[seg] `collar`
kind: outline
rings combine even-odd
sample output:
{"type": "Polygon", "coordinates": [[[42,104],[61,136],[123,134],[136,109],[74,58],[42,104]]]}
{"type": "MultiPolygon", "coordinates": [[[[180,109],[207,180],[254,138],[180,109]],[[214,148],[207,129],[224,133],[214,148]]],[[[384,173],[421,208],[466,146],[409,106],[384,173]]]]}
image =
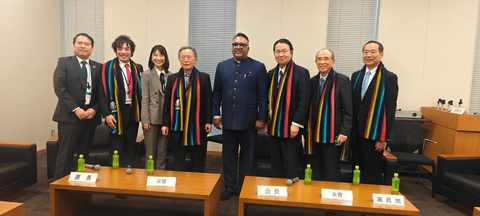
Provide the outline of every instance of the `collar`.
{"type": "MultiPolygon", "coordinates": [[[[120,68],[124,68],[126,63],[125,63],[122,61],[118,60],[119,62],[119,64],[120,68]]],[[[128,64],[130,65],[128,66],[131,66],[131,62],[130,64],[131,61],[130,60],[128,64]]]]}
{"type": "Polygon", "coordinates": [[[366,77],[366,73],[369,71],[371,72],[371,74],[372,78],[376,73],[378,66],[372,69],[372,70],[368,70],[368,68],[366,68],[365,75],[366,77]]]}
{"type": "Polygon", "coordinates": [[[82,64],[81,63],[82,61],[86,61],[88,66],[89,64],[89,59],[85,60],[82,59],[77,56],[75,56],[77,59],[81,67],[82,64]]]}
{"type": "Polygon", "coordinates": [[[158,75],[161,74],[165,74],[164,69],[161,71],[159,71],[155,66],[154,68],[155,70],[158,75]]]}

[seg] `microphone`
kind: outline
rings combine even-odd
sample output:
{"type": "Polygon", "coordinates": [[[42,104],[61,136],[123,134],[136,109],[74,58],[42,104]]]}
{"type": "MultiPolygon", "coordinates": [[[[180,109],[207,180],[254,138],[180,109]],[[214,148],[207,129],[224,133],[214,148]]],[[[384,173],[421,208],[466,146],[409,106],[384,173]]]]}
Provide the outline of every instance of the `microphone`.
{"type": "Polygon", "coordinates": [[[96,170],[100,170],[101,166],[99,164],[93,165],[89,164],[85,164],[85,167],[88,168],[96,170]]]}
{"type": "Polygon", "coordinates": [[[130,175],[132,173],[132,169],[130,165],[128,165],[126,171],[126,173],[130,175]]]}
{"type": "Polygon", "coordinates": [[[292,185],[299,180],[299,177],[294,177],[296,178],[288,179],[287,181],[287,185],[290,186],[292,185]]]}

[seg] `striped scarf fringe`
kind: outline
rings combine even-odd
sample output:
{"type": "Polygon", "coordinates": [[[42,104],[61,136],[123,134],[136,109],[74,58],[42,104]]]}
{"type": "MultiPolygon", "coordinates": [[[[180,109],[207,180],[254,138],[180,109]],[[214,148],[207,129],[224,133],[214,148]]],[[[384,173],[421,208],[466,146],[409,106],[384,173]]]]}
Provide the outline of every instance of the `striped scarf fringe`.
{"type": "Polygon", "coordinates": [[[280,81],[279,87],[277,89],[276,81],[278,78],[279,66],[276,67],[272,77],[268,95],[269,101],[269,112],[268,133],[272,136],[283,138],[288,138],[290,134],[289,116],[290,108],[292,86],[293,74],[294,63],[292,59],[287,66],[283,75],[280,81]]]}

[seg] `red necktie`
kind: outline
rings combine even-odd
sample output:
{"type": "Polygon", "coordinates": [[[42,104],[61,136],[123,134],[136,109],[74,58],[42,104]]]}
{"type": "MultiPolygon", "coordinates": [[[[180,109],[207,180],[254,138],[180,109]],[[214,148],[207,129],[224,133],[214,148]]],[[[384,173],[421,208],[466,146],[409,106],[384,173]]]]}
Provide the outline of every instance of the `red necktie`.
{"type": "Polygon", "coordinates": [[[126,71],[127,73],[127,77],[128,81],[127,82],[129,86],[128,85],[129,91],[129,96],[132,100],[132,91],[133,89],[132,84],[133,86],[132,81],[132,79],[131,72],[129,68],[129,64],[125,64],[126,71]]]}

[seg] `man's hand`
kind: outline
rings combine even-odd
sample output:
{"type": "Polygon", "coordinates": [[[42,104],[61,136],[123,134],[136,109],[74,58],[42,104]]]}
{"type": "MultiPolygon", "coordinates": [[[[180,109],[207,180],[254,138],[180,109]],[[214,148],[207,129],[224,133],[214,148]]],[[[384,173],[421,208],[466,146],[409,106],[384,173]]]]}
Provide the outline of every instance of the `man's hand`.
{"type": "Polygon", "coordinates": [[[263,131],[266,135],[270,135],[268,133],[268,125],[266,124],[264,124],[263,131]]]}
{"type": "Polygon", "coordinates": [[[208,123],[206,123],[205,126],[205,131],[208,133],[210,133],[212,129],[212,124],[208,123]]]}
{"type": "Polygon", "coordinates": [[[341,146],[347,139],[348,137],[344,135],[340,134],[339,133],[337,140],[337,146],[341,146]]]}
{"type": "Polygon", "coordinates": [[[105,117],[105,119],[107,123],[107,124],[110,128],[114,130],[115,129],[116,129],[115,123],[117,122],[113,116],[114,115],[109,115],[105,117]]]}
{"type": "Polygon", "coordinates": [[[255,129],[258,130],[263,130],[265,123],[265,122],[258,120],[256,120],[255,125],[255,129]]]}
{"type": "Polygon", "coordinates": [[[217,118],[215,119],[214,120],[214,125],[217,129],[221,130],[221,127],[223,127],[222,120],[221,118],[217,118]]]}
{"type": "Polygon", "coordinates": [[[83,120],[87,118],[87,113],[81,108],[77,108],[79,109],[75,110],[75,113],[77,117],[81,120],[83,120]]]}
{"type": "Polygon", "coordinates": [[[149,132],[150,128],[150,124],[143,124],[143,129],[148,132],[149,132]]]}
{"type": "Polygon", "coordinates": [[[378,151],[382,151],[384,150],[386,146],[386,142],[380,141],[376,141],[375,146],[375,150],[378,151]]]}
{"type": "Polygon", "coordinates": [[[299,127],[293,124],[292,123],[290,130],[291,128],[290,138],[294,138],[298,135],[299,129],[299,127]]]}
{"type": "Polygon", "coordinates": [[[169,128],[167,126],[163,126],[161,130],[162,130],[162,134],[166,136],[166,134],[167,136],[169,132],[169,128]]]}
{"type": "Polygon", "coordinates": [[[96,111],[94,109],[90,108],[86,111],[87,116],[86,119],[91,119],[96,115],[96,111]]]}

